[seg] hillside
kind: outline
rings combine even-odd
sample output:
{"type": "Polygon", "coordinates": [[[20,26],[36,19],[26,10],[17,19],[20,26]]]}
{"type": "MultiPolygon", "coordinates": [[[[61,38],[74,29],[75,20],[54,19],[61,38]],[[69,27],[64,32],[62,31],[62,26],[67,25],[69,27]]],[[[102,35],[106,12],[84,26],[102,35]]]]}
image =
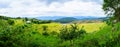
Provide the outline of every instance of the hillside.
{"type": "MultiPolygon", "coordinates": [[[[81,20],[96,20],[101,19],[105,19],[107,17],[100,17],[90,16],[68,16],[70,17],[71,17],[81,20]]],[[[68,17],[66,16],[42,16],[40,17],[36,17],[36,19],[43,20],[55,20],[68,17]]]]}
{"type": "Polygon", "coordinates": [[[71,17],[66,17],[62,18],[54,20],[56,22],[64,23],[68,23],[73,21],[77,21],[78,19],[71,17]]]}
{"type": "Polygon", "coordinates": [[[59,19],[65,17],[63,16],[43,16],[39,17],[36,17],[36,19],[43,20],[54,20],[59,19]]]}

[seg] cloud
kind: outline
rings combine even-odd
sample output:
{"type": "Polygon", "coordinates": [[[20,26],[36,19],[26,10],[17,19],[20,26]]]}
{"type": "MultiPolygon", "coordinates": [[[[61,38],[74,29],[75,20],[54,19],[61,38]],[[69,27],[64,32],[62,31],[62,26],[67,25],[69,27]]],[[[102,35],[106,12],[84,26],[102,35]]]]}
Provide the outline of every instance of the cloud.
{"type": "Polygon", "coordinates": [[[64,2],[73,1],[71,0],[40,0],[38,1],[43,1],[47,3],[47,5],[49,5],[53,2],[66,3],[64,2]]]}
{"type": "Polygon", "coordinates": [[[102,4],[103,2],[103,0],[82,0],[80,1],[89,2],[95,2],[99,4],[102,4]]]}
{"type": "Polygon", "coordinates": [[[48,0],[43,0],[45,1],[41,0],[15,0],[11,1],[7,0],[3,1],[5,0],[0,0],[0,2],[7,4],[8,5],[5,5],[5,7],[6,6],[8,6],[4,8],[4,6],[4,5],[2,5],[0,5],[0,15],[4,15],[12,17],[31,17],[46,16],[105,16],[103,11],[102,10],[102,5],[99,3],[97,3],[102,1],[88,0],[85,1],[81,0],[50,0],[52,1],[48,0]]]}

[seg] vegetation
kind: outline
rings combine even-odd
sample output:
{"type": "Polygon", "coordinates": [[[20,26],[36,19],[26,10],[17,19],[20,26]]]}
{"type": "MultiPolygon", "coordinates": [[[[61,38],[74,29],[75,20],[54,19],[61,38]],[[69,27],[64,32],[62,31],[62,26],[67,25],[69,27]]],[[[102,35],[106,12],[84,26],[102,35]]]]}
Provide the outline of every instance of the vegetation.
{"type": "Polygon", "coordinates": [[[111,0],[104,0],[103,9],[106,13],[107,15],[108,13],[108,17],[109,16],[111,20],[109,21],[113,21],[116,20],[116,22],[120,22],[120,0],[113,0],[115,1],[111,0]]]}
{"type": "Polygon", "coordinates": [[[66,23],[70,23],[70,22],[78,20],[78,19],[71,17],[66,17],[64,18],[56,19],[55,22],[66,23]]]}
{"type": "Polygon", "coordinates": [[[57,23],[40,24],[37,24],[32,22],[28,24],[24,19],[25,18],[17,19],[11,18],[13,19],[7,19],[9,20],[3,19],[1,19],[0,22],[0,46],[5,47],[118,47],[120,43],[119,39],[120,35],[120,25],[119,25],[120,23],[115,24],[116,31],[115,29],[114,31],[116,32],[112,32],[112,26],[107,25],[103,23],[101,24],[103,25],[99,26],[101,23],[94,23],[90,24],[92,23],[86,24],[88,23],[84,24],[80,24],[74,23],[76,24],[70,24],[62,26],[61,24],[57,23]],[[91,29],[95,29],[98,26],[99,30],[95,30],[92,32],[87,32],[91,29]],[[95,28],[90,28],[90,26],[94,27],[95,28]],[[55,28],[57,29],[54,29],[55,28]],[[52,30],[53,29],[55,30],[52,30]],[[53,31],[50,31],[51,30],[53,31]]]}

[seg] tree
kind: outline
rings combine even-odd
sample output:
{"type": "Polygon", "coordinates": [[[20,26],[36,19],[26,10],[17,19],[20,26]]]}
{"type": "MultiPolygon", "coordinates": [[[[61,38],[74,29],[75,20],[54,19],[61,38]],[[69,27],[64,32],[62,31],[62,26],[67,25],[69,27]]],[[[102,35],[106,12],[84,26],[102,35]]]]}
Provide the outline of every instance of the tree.
{"type": "Polygon", "coordinates": [[[81,36],[87,32],[83,29],[83,26],[80,30],[77,24],[75,23],[73,24],[71,24],[69,28],[67,26],[63,27],[60,31],[60,38],[64,40],[70,40],[70,41],[74,39],[74,38],[83,37],[81,36]]]}
{"type": "Polygon", "coordinates": [[[47,31],[48,26],[44,26],[46,25],[42,26],[43,30],[43,35],[48,36],[49,35],[47,31]]]}
{"type": "Polygon", "coordinates": [[[110,18],[109,19],[107,22],[108,24],[112,25],[113,29],[112,27],[112,31],[118,30],[117,29],[116,27],[115,29],[115,24],[119,22],[120,22],[120,0],[104,0],[103,9],[110,18]]]}
{"type": "Polygon", "coordinates": [[[30,20],[26,17],[23,19],[26,21],[30,20]]]}
{"type": "Polygon", "coordinates": [[[112,20],[110,21],[115,21],[117,22],[115,23],[120,22],[120,0],[104,0],[103,9],[108,16],[113,18],[111,18],[112,20]]]}
{"type": "Polygon", "coordinates": [[[60,31],[60,36],[59,34],[60,39],[62,39],[64,41],[69,40],[71,44],[71,46],[75,46],[73,45],[74,41],[75,38],[79,38],[83,37],[83,36],[86,32],[87,31],[83,30],[83,26],[80,30],[79,28],[77,24],[78,23],[73,23],[75,24],[71,24],[69,28],[67,26],[63,27],[60,31]]]}
{"type": "Polygon", "coordinates": [[[0,15],[0,19],[4,20],[8,20],[12,18],[4,16],[3,16],[0,15]]]}

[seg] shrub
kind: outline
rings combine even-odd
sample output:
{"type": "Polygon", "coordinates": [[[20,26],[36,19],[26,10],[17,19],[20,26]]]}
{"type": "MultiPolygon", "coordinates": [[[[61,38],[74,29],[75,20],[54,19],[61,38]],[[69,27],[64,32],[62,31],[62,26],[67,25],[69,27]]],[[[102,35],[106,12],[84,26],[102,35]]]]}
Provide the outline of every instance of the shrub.
{"type": "Polygon", "coordinates": [[[9,19],[8,22],[8,24],[13,25],[14,25],[14,21],[9,19]]]}
{"type": "Polygon", "coordinates": [[[60,38],[64,40],[71,40],[75,38],[82,37],[82,35],[86,33],[86,32],[83,28],[79,29],[77,25],[78,24],[72,24],[70,28],[67,28],[67,26],[65,27],[61,30],[60,31],[60,38]]]}
{"type": "Polygon", "coordinates": [[[48,26],[42,26],[43,30],[43,33],[42,34],[46,36],[48,36],[49,35],[47,31],[48,26]]]}

